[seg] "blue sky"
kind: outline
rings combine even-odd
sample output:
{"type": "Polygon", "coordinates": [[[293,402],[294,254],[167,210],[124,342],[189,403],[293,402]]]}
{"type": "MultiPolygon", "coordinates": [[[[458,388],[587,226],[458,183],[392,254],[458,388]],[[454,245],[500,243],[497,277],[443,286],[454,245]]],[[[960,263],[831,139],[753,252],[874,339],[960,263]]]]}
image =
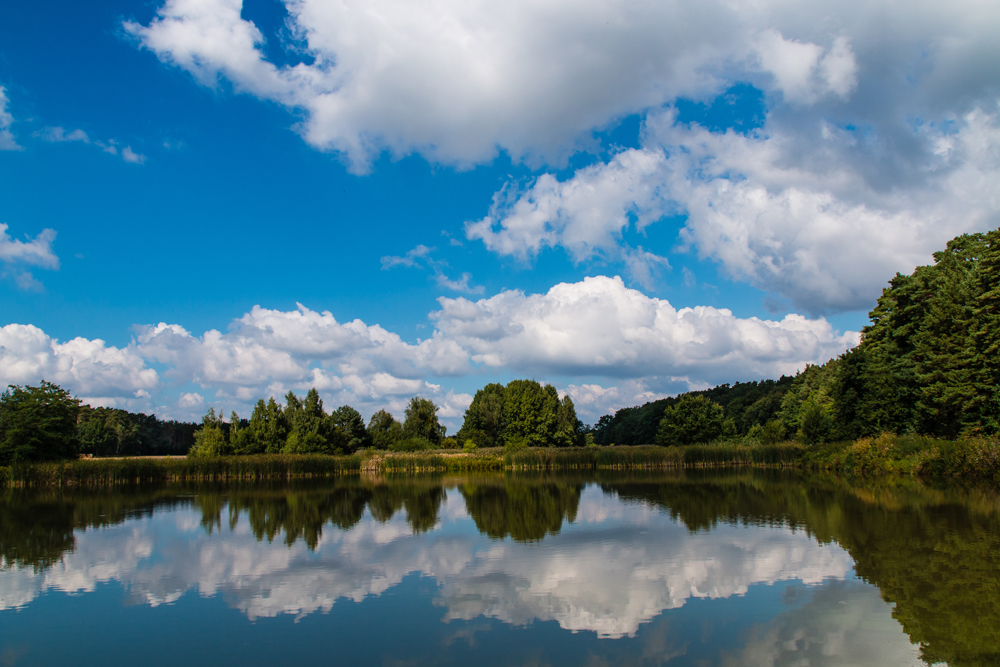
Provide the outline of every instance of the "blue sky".
{"type": "Polygon", "coordinates": [[[884,283],[897,271],[909,272],[954,235],[997,227],[1000,165],[998,13],[994,6],[916,4],[903,22],[894,5],[827,3],[806,6],[642,3],[359,3],[310,0],[120,0],[95,7],[66,2],[6,3],[0,9],[0,254],[0,382],[57,381],[91,402],[192,419],[211,406],[246,413],[254,397],[319,386],[331,407],[349,402],[367,415],[383,406],[397,412],[416,393],[433,397],[453,427],[476,389],[488,381],[533,376],[571,394],[588,422],[608,410],[719,382],[775,377],[827,359],[852,345],[884,283]]]}

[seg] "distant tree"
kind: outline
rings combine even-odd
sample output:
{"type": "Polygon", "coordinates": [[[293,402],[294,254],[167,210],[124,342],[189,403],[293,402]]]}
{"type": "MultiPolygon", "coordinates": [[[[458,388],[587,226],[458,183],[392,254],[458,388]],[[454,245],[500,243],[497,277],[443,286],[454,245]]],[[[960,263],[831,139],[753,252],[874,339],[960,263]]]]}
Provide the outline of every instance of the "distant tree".
{"type": "Polygon", "coordinates": [[[278,453],[285,447],[289,430],[287,417],[272,396],[266,403],[262,399],[257,402],[247,426],[245,439],[242,445],[242,450],[236,453],[245,454],[278,453]]]}
{"type": "Polygon", "coordinates": [[[492,447],[502,444],[505,426],[504,411],[504,401],[505,389],[503,385],[496,383],[491,383],[476,392],[472,402],[466,412],[460,435],[460,439],[464,441],[467,437],[471,437],[477,446],[492,447]]]}
{"type": "Polygon", "coordinates": [[[439,446],[446,432],[446,428],[439,423],[437,415],[438,408],[431,400],[418,397],[413,397],[405,410],[405,419],[402,429],[402,434],[404,439],[417,438],[424,438],[434,446],[439,446]]]}
{"type": "Polygon", "coordinates": [[[80,444],[79,452],[96,456],[126,456],[139,454],[143,448],[142,435],[140,431],[138,415],[133,415],[124,410],[100,407],[95,409],[88,406],[82,406],[77,419],[77,433],[80,444]]]}
{"type": "Polygon", "coordinates": [[[555,388],[550,385],[544,387],[535,380],[513,380],[506,386],[504,397],[505,444],[525,445],[535,447],[551,446],[555,444],[555,436],[558,420],[559,399],[555,388]]]}
{"type": "Polygon", "coordinates": [[[240,419],[236,411],[232,411],[229,424],[228,441],[229,439],[229,449],[235,454],[241,454],[247,451],[251,447],[250,440],[251,433],[248,422],[240,419]]]}
{"type": "Polygon", "coordinates": [[[203,418],[201,429],[195,432],[195,444],[188,453],[188,457],[208,457],[224,455],[230,453],[223,429],[224,424],[221,415],[217,416],[212,406],[203,418]]]}
{"type": "Polygon", "coordinates": [[[725,418],[724,408],[716,403],[702,396],[687,394],[680,396],[677,402],[665,411],[657,435],[657,444],[668,446],[679,446],[712,441],[720,437],[723,433],[725,418]]]}
{"type": "Polygon", "coordinates": [[[399,440],[402,436],[402,425],[393,416],[393,415],[385,410],[378,410],[372,417],[367,428],[369,437],[373,445],[379,449],[389,449],[392,444],[399,440]]]}
{"type": "Polygon", "coordinates": [[[346,453],[352,453],[358,450],[371,446],[372,440],[365,426],[363,419],[358,411],[350,406],[345,405],[334,411],[329,417],[328,438],[332,445],[346,453]]]}
{"type": "Polygon", "coordinates": [[[65,459],[77,456],[79,443],[77,438],[76,421],[79,410],[79,401],[71,396],[69,392],[54,384],[43,380],[38,387],[11,385],[0,396],[0,465],[32,461],[65,459]]]}
{"type": "Polygon", "coordinates": [[[557,446],[583,446],[584,425],[576,415],[575,406],[570,396],[566,395],[560,402],[557,409],[556,430],[554,439],[557,446]]]}
{"type": "Polygon", "coordinates": [[[290,391],[286,396],[286,406],[284,411],[290,430],[286,444],[283,450],[286,453],[320,453],[335,454],[340,449],[326,437],[330,426],[323,408],[323,403],[316,389],[312,387],[307,394],[304,400],[300,400],[290,391]]]}

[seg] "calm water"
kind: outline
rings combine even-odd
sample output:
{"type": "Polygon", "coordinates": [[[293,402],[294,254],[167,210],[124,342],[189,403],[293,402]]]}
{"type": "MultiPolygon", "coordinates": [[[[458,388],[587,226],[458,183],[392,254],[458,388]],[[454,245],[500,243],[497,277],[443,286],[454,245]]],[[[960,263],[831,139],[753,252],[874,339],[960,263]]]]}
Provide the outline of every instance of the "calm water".
{"type": "Polygon", "coordinates": [[[494,476],[352,480],[335,483],[272,486],[182,487],[99,493],[6,493],[0,502],[0,665],[229,664],[273,666],[301,661],[373,665],[924,665],[995,665],[1000,661],[1000,505],[992,490],[936,490],[917,485],[853,487],[836,480],[758,474],[690,475],[494,476]]]}

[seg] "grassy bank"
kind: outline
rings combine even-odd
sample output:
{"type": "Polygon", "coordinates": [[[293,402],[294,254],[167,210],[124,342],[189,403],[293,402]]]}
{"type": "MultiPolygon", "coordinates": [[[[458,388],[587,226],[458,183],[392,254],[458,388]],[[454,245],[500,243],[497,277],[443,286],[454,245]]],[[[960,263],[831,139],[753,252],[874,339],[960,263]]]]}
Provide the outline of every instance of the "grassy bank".
{"type": "Polygon", "coordinates": [[[1000,482],[1000,441],[994,439],[940,440],[926,437],[884,434],[876,438],[865,438],[857,441],[807,446],[794,442],[766,445],[749,442],[727,442],[671,448],[652,446],[524,449],[512,452],[497,448],[467,453],[445,450],[411,453],[369,452],[347,456],[301,455],[267,455],[174,459],[135,458],[82,460],[17,465],[0,469],[0,486],[109,486],[165,482],[208,481],[246,481],[323,478],[362,474],[399,474],[432,472],[523,471],[552,470],[642,470],[731,467],[740,466],[817,470],[863,477],[890,474],[1000,482]]]}

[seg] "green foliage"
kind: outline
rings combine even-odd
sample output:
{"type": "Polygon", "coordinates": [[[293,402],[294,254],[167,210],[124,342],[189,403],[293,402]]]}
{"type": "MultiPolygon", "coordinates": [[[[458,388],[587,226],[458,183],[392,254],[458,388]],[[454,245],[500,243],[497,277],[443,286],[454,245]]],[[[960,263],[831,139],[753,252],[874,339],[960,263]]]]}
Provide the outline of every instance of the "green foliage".
{"type": "Polygon", "coordinates": [[[747,437],[764,445],[771,445],[776,444],[785,440],[785,429],[781,422],[777,420],[772,420],[763,425],[759,424],[754,424],[751,428],[747,437]]]}
{"type": "Polygon", "coordinates": [[[285,417],[290,427],[286,443],[282,451],[286,453],[314,453],[331,454],[344,453],[335,442],[331,442],[328,437],[332,424],[329,423],[317,390],[313,387],[307,394],[304,400],[300,400],[290,391],[286,396],[285,417]]]}
{"type": "MultiPolygon", "coordinates": [[[[782,397],[794,381],[792,376],[783,376],[778,380],[766,380],[720,385],[708,390],[688,393],[706,397],[724,407],[726,419],[731,419],[737,435],[746,435],[754,425],[762,425],[775,418],[781,408],[782,397]]],[[[660,422],[666,410],[679,400],[679,396],[658,400],[635,407],[624,408],[611,415],[604,415],[592,429],[596,444],[607,446],[613,443],[632,446],[655,443],[660,422]]]]}
{"type": "Polygon", "coordinates": [[[79,404],[66,390],[43,380],[38,387],[10,385],[0,396],[0,465],[8,465],[26,462],[65,459],[77,456],[79,442],[76,426],[79,404]]]}
{"type": "Polygon", "coordinates": [[[342,406],[330,414],[326,431],[328,441],[332,443],[334,448],[349,454],[373,445],[373,442],[359,412],[350,406],[342,406]]]}
{"type": "Polygon", "coordinates": [[[476,451],[480,448],[471,440],[466,440],[462,448],[465,453],[471,453],[476,451]]]}
{"type": "Polygon", "coordinates": [[[470,438],[479,446],[492,447],[501,446],[506,424],[504,414],[505,389],[503,385],[496,383],[491,383],[476,392],[472,402],[466,411],[462,428],[459,434],[460,441],[470,438]]]}
{"type": "Polygon", "coordinates": [[[504,389],[504,441],[507,446],[520,442],[531,447],[551,445],[557,428],[559,401],[555,388],[550,385],[544,387],[535,380],[513,380],[504,389]]]}
{"type": "Polygon", "coordinates": [[[287,417],[272,396],[266,403],[261,399],[256,404],[246,429],[245,439],[234,453],[241,454],[250,454],[279,453],[286,444],[289,428],[287,417]]]}
{"type": "Polygon", "coordinates": [[[221,415],[216,415],[214,408],[210,408],[203,418],[202,428],[195,432],[195,444],[188,453],[188,457],[195,458],[214,457],[226,455],[230,453],[224,432],[224,425],[221,415]]]}
{"type": "Polygon", "coordinates": [[[467,508],[479,531],[495,539],[511,538],[516,541],[530,542],[542,540],[547,534],[558,534],[564,520],[572,523],[575,519],[583,484],[537,484],[509,482],[503,484],[489,483],[465,484],[460,487],[467,508]]]}
{"type": "Polygon", "coordinates": [[[139,425],[130,413],[123,410],[101,407],[94,409],[87,407],[81,407],[77,422],[77,433],[80,443],[79,449],[80,453],[96,456],[125,456],[138,454],[142,445],[139,425]]]}
{"type": "Polygon", "coordinates": [[[390,413],[385,410],[378,410],[371,418],[367,430],[373,446],[379,449],[389,449],[392,444],[402,438],[402,425],[390,413]]]}
{"type": "Polygon", "coordinates": [[[429,439],[418,436],[405,437],[392,443],[389,447],[389,450],[395,452],[413,452],[429,450],[436,447],[429,439]]]}
{"type": "Polygon", "coordinates": [[[446,428],[439,423],[437,415],[438,407],[431,401],[418,396],[411,399],[405,410],[405,418],[402,429],[402,435],[404,439],[411,440],[423,439],[429,442],[434,447],[439,446],[446,432],[446,428]]]}
{"type": "Polygon", "coordinates": [[[657,434],[657,444],[665,446],[680,446],[716,440],[723,434],[726,419],[724,409],[718,404],[700,395],[685,394],[673,405],[666,409],[657,434]]]}

